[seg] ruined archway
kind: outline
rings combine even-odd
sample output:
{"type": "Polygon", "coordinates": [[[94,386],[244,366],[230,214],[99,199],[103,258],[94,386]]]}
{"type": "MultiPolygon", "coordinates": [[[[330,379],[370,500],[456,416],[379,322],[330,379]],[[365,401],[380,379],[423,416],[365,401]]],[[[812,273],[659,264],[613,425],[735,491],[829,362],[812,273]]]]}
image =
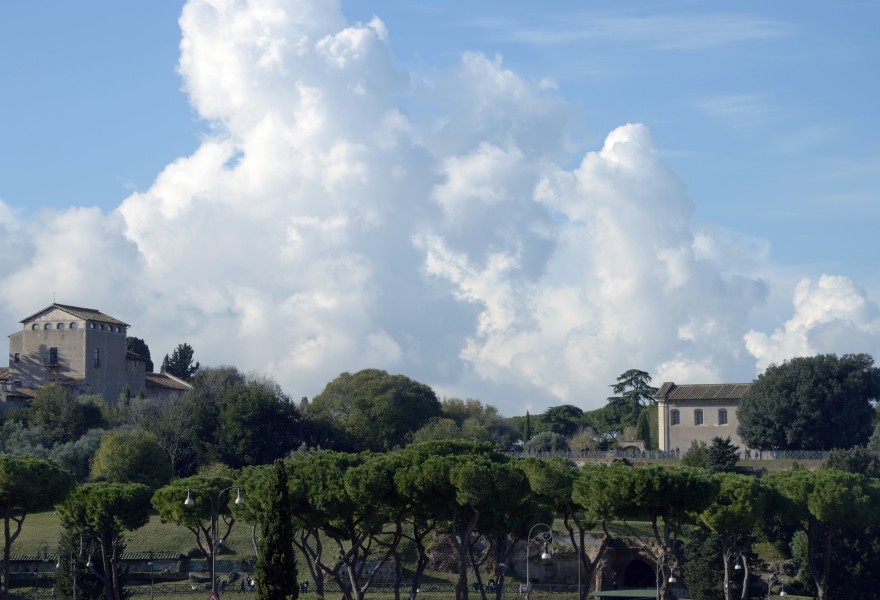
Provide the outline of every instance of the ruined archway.
{"type": "Polygon", "coordinates": [[[627,566],[624,572],[624,579],[622,587],[627,588],[644,588],[655,587],[657,584],[656,571],[654,567],[641,559],[633,559],[627,566]]]}

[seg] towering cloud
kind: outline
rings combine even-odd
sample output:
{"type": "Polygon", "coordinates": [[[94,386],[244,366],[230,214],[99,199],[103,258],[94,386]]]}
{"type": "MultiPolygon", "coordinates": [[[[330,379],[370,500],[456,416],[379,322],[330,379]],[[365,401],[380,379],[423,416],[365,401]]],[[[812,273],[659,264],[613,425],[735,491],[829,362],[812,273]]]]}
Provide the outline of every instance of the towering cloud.
{"type": "Polygon", "coordinates": [[[603,404],[616,375],[632,367],[648,370],[658,379],[698,382],[752,379],[757,368],[795,353],[877,351],[880,334],[876,305],[851,281],[829,276],[795,289],[795,314],[782,330],[761,334],[756,317],[767,318],[768,298],[779,293],[765,242],[694,222],[694,207],[681,181],[663,165],[647,126],[627,124],[611,131],[601,148],[571,159],[571,110],[551,84],[527,82],[496,58],[467,52],[451,70],[411,78],[396,65],[383,21],[350,24],[333,3],[306,0],[190,1],[183,10],[180,71],[191,105],[211,130],[195,152],[166,166],[149,189],[129,196],[109,215],[88,207],[47,214],[22,226],[0,209],[0,223],[20,254],[7,263],[2,289],[7,325],[50,302],[53,291],[60,302],[93,306],[132,323],[157,357],[186,340],[203,364],[228,364],[271,374],[295,397],[315,394],[340,372],[376,367],[402,373],[435,387],[439,394],[477,397],[511,415],[567,402],[589,409],[603,404]]]}

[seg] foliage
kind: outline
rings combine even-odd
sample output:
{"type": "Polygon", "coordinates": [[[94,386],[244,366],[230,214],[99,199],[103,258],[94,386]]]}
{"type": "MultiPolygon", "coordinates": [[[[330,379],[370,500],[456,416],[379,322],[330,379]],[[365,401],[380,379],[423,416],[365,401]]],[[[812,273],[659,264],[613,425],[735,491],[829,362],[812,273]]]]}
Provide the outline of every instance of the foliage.
{"type": "Polygon", "coordinates": [[[829,456],[823,467],[851,473],[859,473],[874,478],[880,478],[880,458],[874,453],[870,451],[864,446],[857,446],[850,449],[835,449],[830,451],[829,456]]]}
{"type": "Polygon", "coordinates": [[[27,425],[31,428],[40,427],[55,444],[75,441],[92,428],[105,428],[106,423],[99,405],[89,399],[75,397],[60,385],[51,383],[37,389],[34,397],[24,410],[27,425]]]}
{"type": "Polygon", "coordinates": [[[582,427],[571,436],[568,441],[569,450],[576,452],[590,450],[599,450],[599,441],[591,430],[585,427],[582,427]]]}
{"type": "Polygon", "coordinates": [[[210,562],[213,553],[219,549],[219,541],[229,536],[235,521],[231,508],[236,497],[232,479],[227,477],[213,477],[197,475],[186,478],[178,479],[155,491],[150,502],[164,523],[169,522],[186,528],[193,534],[197,546],[202,554],[210,562]],[[212,518],[215,514],[217,518],[216,531],[212,528],[212,518]],[[185,504],[186,500],[192,500],[191,504],[185,504]]]}
{"type": "Polygon", "coordinates": [[[400,375],[390,375],[384,371],[376,369],[366,369],[353,374],[343,373],[328,384],[322,392],[313,399],[309,407],[309,415],[313,420],[326,422],[338,428],[348,439],[352,449],[382,451],[406,445],[410,441],[412,434],[432,419],[440,416],[440,405],[433,391],[427,386],[400,375]]]}
{"type": "Polygon", "coordinates": [[[643,408],[653,403],[653,399],[658,390],[650,385],[652,378],[647,372],[636,369],[630,369],[617,377],[617,382],[611,385],[614,396],[608,398],[608,405],[614,407],[620,426],[636,425],[640,414],[643,408]]]}
{"type": "Polygon", "coordinates": [[[3,586],[2,595],[4,600],[8,600],[9,595],[8,584],[11,546],[20,533],[27,514],[34,510],[48,506],[63,499],[69,492],[73,482],[71,476],[55,463],[45,459],[29,455],[16,456],[0,453],[0,513],[3,519],[3,571],[2,576],[3,586]]]}
{"type": "Polygon", "coordinates": [[[772,474],[765,479],[776,489],[783,502],[780,506],[782,514],[790,521],[797,523],[806,534],[808,544],[807,553],[807,568],[817,588],[819,600],[828,598],[832,557],[835,536],[846,527],[863,528],[877,526],[880,522],[880,483],[865,476],[831,469],[812,471],[799,469],[772,474]]]}
{"type": "Polygon", "coordinates": [[[547,409],[541,416],[542,422],[549,427],[549,431],[569,438],[581,425],[583,416],[583,412],[580,408],[570,405],[562,405],[547,409]]]}
{"type": "Polygon", "coordinates": [[[492,442],[500,450],[509,450],[517,436],[510,424],[509,420],[499,415],[496,407],[489,405],[482,405],[479,400],[471,399],[463,400],[456,398],[448,398],[440,403],[441,416],[432,419],[412,435],[412,441],[417,442],[444,439],[468,439],[492,442]]]}
{"type": "Polygon", "coordinates": [[[644,442],[645,448],[649,450],[656,450],[659,448],[658,433],[658,408],[656,404],[652,404],[644,409],[640,412],[636,426],[636,438],[644,442]]]}
{"type": "Polygon", "coordinates": [[[58,559],[55,584],[57,595],[60,600],[72,600],[74,596],[73,589],[76,585],[75,600],[99,600],[103,592],[103,584],[97,573],[103,574],[101,561],[94,561],[93,567],[86,567],[87,558],[100,555],[100,544],[92,538],[86,538],[82,535],[62,532],[59,538],[58,551],[58,559]]]}
{"type": "Polygon", "coordinates": [[[284,465],[281,461],[277,461],[272,468],[268,484],[267,508],[262,524],[262,537],[260,541],[260,549],[255,571],[258,583],[258,600],[296,600],[299,593],[296,575],[297,571],[293,543],[293,528],[287,476],[284,465]]]}
{"type": "Polygon", "coordinates": [[[86,481],[90,476],[92,462],[105,433],[103,429],[92,429],[74,442],[68,442],[57,445],[50,451],[50,457],[57,462],[66,470],[74,476],[77,482],[81,483],[86,481]]]}
{"type": "Polygon", "coordinates": [[[751,448],[795,450],[800,449],[821,450],[865,445],[872,431],[873,401],[880,397],[880,369],[873,367],[873,358],[866,354],[848,354],[840,357],[830,354],[795,358],[778,365],[771,365],[754,383],[742,399],[738,413],[740,423],[738,431],[744,442],[751,448]]]}
{"type": "Polygon", "coordinates": [[[685,560],[682,568],[684,577],[684,583],[688,589],[689,595],[693,600],[724,600],[723,554],[721,537],[705,528],[695,527],[688,530],[683,546],[685,560]]]}
{"type": "Polygon", "coordinates": [[[200,366],[199,362],[194,362],[194,349],[187,343],[181,343],[175,348],[170,357],[166,354],[163,360],[161,368],[161,373],[167,373],[186,381],[190,381],[194,377],[200,366]]]}
{"type": "Polygon", "coordinates": [[[297,408],[275,382],[267,379],[250,378],[242,385],[230,386],[222,390],[216,397],[217,416],[216,455],[223,462],[233,467],[270,463],[284,456],[297,445],[298,418],[299,414],[297,408]]]}
{"type": "Polygon", "coordinates": [[[80,534],[87,540],[96,541],[100,548],[102,568],[95,573],[103,583],[105,600],[123,600],[124,572],[120,571],[121,554],[124,547],[123,532],[134,530],[146,524],[149,519],[150,501],[150,489],[143,484],[98,482],[82,484],[71,493],[66,500],[56,507],[61,523],[69,533],[80,534]]]}
{"type": "Polygon", "coordinates": [[[701,441],[693,440],[690,447],[681,459],[681,465],[703,468],[711,473],[726,472],[733,472],[739,459],[738,448],[733,445],[729,437],[723,438],[716,436],[709,445],[701,441]]]}
{"type": "Polygon", "coordinates": [[[552,452],[565,451],[569,449],[568,438],[561,434],[550,432],[543,432],[536,435],[528,442],[524,444],[523,450],[527,452],[552,452]]]}
{"type": "Polygon", "coordinates": [[[91,473],[93,479],[119,483],[143,483],[153,490],[169,482],[173,474],[170,461],[153,434],[141,432],[112,432],[104,435],[92,462],[91,473]]]}
{"type": "Polygon", "coordinates": [[[174,395],[162,401],[150,400],[143,398],[135,398],[130,403],[127,418],[129,423],[155,436],[157,442],[167,456],[174,474],[184,474],[183,467],[191,468],[193,464],[186,464],[186,457],[192,455],[191,440],[194,418],[193,393],[174,395]]]}
{"type": "Polygon", "coordinates": [[[5,420],[0,428],[0,452],[16,455],[28,454],[46,458],[50,455],[54,442],[44,431],[41,426],[28,427],[26,423],[16,419],[9,418],[5,420]]]}
{"type": "Polygon", "coordinates": [[[145,359],[145,371],[149,373],[153,373],[154,365],[151,359],[150,349],[143,339],[130,336],[126,338],[126,350],[134,353],[145,359]]]}

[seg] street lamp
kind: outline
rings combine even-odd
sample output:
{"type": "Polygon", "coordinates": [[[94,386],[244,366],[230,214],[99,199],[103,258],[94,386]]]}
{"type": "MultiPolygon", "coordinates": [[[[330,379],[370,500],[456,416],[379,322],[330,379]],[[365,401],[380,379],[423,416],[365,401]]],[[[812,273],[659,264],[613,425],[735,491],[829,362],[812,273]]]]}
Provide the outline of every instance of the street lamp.
{"type": "MultiPolygon", "coordinates": [[[[211,510],[211,591],[216,596],[215,557],[222,539],[219,543],[216,538],[217,530],[217,522],[219,515],[219,506],[221,495],[236,486],[230,486],[223,489],[216,495],[216,504],[213,495],[208,494],[211,510]]],[[[188,489],[186,498],[184,502],[185,506],[192,506],[195,502],[193,498],[192,490],[188,489]]],[[[237,495],[235,501],[235,505],[243,505],[244,501],[241,489],[237,487],[237,495]]]]}
{"type": "MultiPolygon", "coordinates": [[[[37,558],[43,562],[49,562],[49,545],[45,542],[40,543],[37,558]]],[[[34,600],[37,600],[41,571],[40,567],[38,564],[35,568],[34,589],[34,600]]]]}
{"type": "Polygon", "coordinates": [[[150,600],[154,600],[154,552],[151,550],[148,555],[148,560],[147,565],[150,570],[150,600]]]}
{"type": "Polygon", "coordinates": [[[772,573],[768,585],[768,600],[772,594],[772,589],[774,584],[779,584],[780,588],[779,596],[788,596],[784,589],[784,584],[780,577],[780,576],[784,574],[784,569],[781,567],[772,573]]]}
{"type": "Polygon", "coordinates": [[[724,565],[724,591],[726,600],[730,600],[730,574],[729,565],[732,560],[734,563],[734,571],[745,571],[743,582],[744,588],[747,584],[748,570],[747,559],[736,546],[730,546],[725,550],[724,555],[725,564],[724,565]]]}
{"type": "Polygon", "coordinates": [[[531,589],[529,565],[530,564],[529,555],[530,544],[533,539],[543,543],[543,549],[541,555],[541,560],[548,561],[552,558],[549,549],[549,543],[552,539],[552,530],[549,525],[542,523],[537,523],[531,527],[527,536],[526,551],[526,573],[527,577],[526,586],[526,600],[530,600],[531,589]],[[547,530],[539,532],[532,538],[532,533],[537,527],[542,527],[547,530]]]}
{"type": "MultiPolygon", "coordinates": [[[[77,583],[78,561],[82,553],[82,537],[80,536],[78,550],[72,548],[67,558],[69,566],[71,570],[72,582],[72,600],[77,600],[77,583]]],[[[59,551],[56,567],[56,571],[62,567],[61,555],[59,551]]],[[[91,556],[89,556],[89,560],[87,566],[92,567],[91,556]]],[[[57,584],[57,574],[56,576],[56,586],[57,584]]]]}
{"type": "Polygon", "coordinates": [[[656,564],[656,599],[660,600],[661,596],[661,587],[660,583],[664,573],[664,569],[669,569],[669,576],[664,584],[663,589],[667,589],[665,583],[676,583],[677,581],[673,571],[677,563],[674,553],[668,552],[664,549],[656,564]]]}

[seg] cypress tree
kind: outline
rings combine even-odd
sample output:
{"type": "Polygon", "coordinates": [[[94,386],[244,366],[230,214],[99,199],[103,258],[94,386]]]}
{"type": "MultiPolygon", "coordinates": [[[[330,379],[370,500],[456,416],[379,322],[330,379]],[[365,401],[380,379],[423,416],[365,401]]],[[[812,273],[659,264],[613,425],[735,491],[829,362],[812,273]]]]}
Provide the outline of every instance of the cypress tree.
{"type": "Polygon", "coordinates": [[[523,438],[523,442],[524,446],[531,438],[532,434],[530,419],[530,415],[528,411],[526,412],[524,423],[523,438]]]}
{"type": "Polygon", "coordinates": [[[255,570],[257,582],[258,600],[297,600],[299,592],[293,542],[293,531],[286,470],[282,461],[278,460],[273,465],[268,484],[268,510],[262,524],[262,538],[259,548],[259,554],[255,570]]]}

